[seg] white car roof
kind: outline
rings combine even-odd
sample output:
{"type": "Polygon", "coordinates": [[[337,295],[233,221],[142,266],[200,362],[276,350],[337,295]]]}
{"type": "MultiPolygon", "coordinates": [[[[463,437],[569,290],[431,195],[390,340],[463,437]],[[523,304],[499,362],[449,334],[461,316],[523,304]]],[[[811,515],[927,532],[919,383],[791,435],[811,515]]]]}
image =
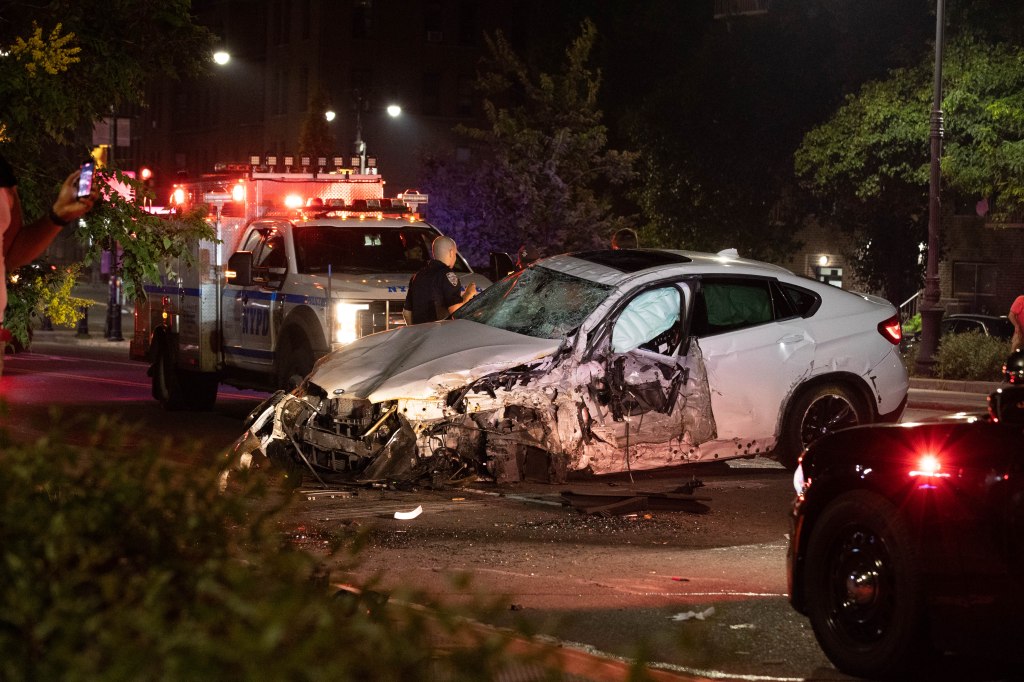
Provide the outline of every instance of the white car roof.
{"type": "Polygon", "coordinates": [[[722,274],[796,277],[791,271],[776,265],[738,257],[727,253],[715,254],[690,251],[659,249],[631,249],[594,251],[554,256],[538,261],[538,265],[581,278],[612,286],[616,286],[651,269],[661,269],[667,274],[722,274]]]}

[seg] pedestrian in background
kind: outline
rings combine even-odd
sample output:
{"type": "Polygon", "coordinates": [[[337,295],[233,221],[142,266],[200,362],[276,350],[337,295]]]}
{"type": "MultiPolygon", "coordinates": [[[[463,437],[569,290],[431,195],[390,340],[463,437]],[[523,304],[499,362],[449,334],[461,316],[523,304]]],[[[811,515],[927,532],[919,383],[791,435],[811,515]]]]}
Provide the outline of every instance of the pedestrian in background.
{"type": "Polygon", "coordinates": [[[1021,348],[1024,343],[1024,294],[1016,298],[1011,306],[1008,316],[1014,327],[1014,333],[1011,342],[1011,352],[1021,348]]]}
{"type": "MultiPolygon", "coordinates": [[[[63,227],[82,216],[91,209],[98,196],[98,190],[94,188],[90,196],[78,197],[78,179],[81,171],[72,172],[64,181],[48,214],[28,224],[24,223],[16,179],[13,170],[4,157],[0,155],[0,239],[2,243],[0,254],[0,327],[2,327],[7,301],[6,283],[8,270],[12,271],[30,263],[46,249],[63,227]]],[[[0,374],[2,374],[3,358],[6,342],[0,340],[0,374]]]]}
{"type": "Polygon", "coordinates": [[[540,255],[537,250],[524,244],[517,252],[517,261],[514,270],[519,271],[525,268],[532,263],[539,259],[540,255]]]}
{"type": "Polygon", "coordinates": [[[638,237],[636,232],[630,228],[621,228],[614,233],[611,239],[611,249],[615,250],[630,249],[638,248],[638,237]]]}
{"type": "Polygon", "coordinates": [[[431,246],[433,258],[420,270],[416,273],[410,281],[403,311],[407,324],[417,324],[445,319],[477,294],[476,283],[471,282],[465,291],[461,291],[461,284],[453,268],[457,259],[457,244],[449,237],[441,236],[434,239],[431,246]]]}

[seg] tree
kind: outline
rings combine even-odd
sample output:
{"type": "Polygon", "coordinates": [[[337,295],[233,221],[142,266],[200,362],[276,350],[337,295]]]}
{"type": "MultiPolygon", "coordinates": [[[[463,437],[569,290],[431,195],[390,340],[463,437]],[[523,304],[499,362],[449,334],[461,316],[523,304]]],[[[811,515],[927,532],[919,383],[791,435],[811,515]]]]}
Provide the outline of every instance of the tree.
{"type": "MultiPolygon", "coordinates": [[[[856,241],[864,245],[855,265],[859,276],[897,302],[919,287],[921,273],[920,244],[926,241],[929,164],[929,111],[931,106],[933,62],[929,55],[915,67],[893,70],[886,79],[867,83],[844,103],[827,122],[809,131],[794,158],[797,175],[821,202],[818,218],[856,235],[856,241]]],[[[944,62],[945,143],[942,170],[948,189],[978,196],[997,197],[1001,212],[1024,209],[1024,79],[1024,50],[1007,44],[990,44],[968,33],[950,43],[944,62]]]]}
{"type": "Polygon", "coordinates": [[[607,133],[597,101],[601,75],[588,64],[597,33],[593,23],[584,20],[579,36],[567,47],[561,72],[549,73],[532,69],[516,54],[501,32],[487,38],[489,61],[477,84],[484,97],[484,111],[490,128],[460,128],[462,132],[487,152],[487,158],[471,165],[461,165],[451,159],[437,156],[425,159],[425,187],[431,196],[431,218],[446,225],[472,260],[485,258],[488,250],[512,251],[527,243],[546,254],[607,245],[611,233],[629,222],[614,213],[610,188],[623,186],[632,180],[635,154],[607,149],[607,133]]]}
{"type": "MultiPolygon", "coordinates": [[[[5,14],[0,26],[0,51],[9,55],[0,59],[0,149],[17,171],[20,193],[28,219],[45,212],[65,175],[87,155],[92,124],[123,104],[144,104],[145,87],[150,79],[202,73],[209,56],[212,34],[192,21],[189,0],[171,0],[159,3],[140,3],[129,0],[63,0],[49,3],[17,3],[19,11],[5,14]]],[[[159,261],[183,254],[188,243],[198,237],[212,238],[212,231],[199,214],[191,214],[170,222],[155,218],[108,187],[104,186],[104,203],[80,224],[77,235],[89,248],[93,258],[114,239],[128,256],[125,260],[126,291],[142,296],[142,278],[155,274],[159,261]]],[[[147,190],[114,170],[99,174],[104,178],[114,177],[138,194],[147,190]]]]}
{"type": "Polygon", "coordinates": [[[331,133],[325,114],[329,107],[329,102],[325,91],[321,88],[317,88],[310,100],[308,115],[303,124],[299,142],[300,155],[308,155],[311,159],[311,163],[315,167],[317,157],[327,157],[333,153],[336,143],[335,138],[331,133]]]}

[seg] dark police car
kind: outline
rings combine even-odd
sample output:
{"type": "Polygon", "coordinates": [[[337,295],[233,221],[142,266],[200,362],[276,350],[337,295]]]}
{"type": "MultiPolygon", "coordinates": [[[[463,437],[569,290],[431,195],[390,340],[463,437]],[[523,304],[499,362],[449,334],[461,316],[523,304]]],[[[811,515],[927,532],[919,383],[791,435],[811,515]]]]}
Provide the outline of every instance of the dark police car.
{"type": "Polygon", "coordinates": [[[809,618],[820,646],[838,670],[864,677],[909,678],[936,664],[943,652],[1008,659],[1014,670],[1021,671],[1019,634],[1024,614],[1024,387],[1004,387],[989,396],[989,414],[945,419],[933,423],[856,427],[838,432],[810,444],[793,479],[797,490],[788,558],[790,601],[795,609],[809,618]]]}

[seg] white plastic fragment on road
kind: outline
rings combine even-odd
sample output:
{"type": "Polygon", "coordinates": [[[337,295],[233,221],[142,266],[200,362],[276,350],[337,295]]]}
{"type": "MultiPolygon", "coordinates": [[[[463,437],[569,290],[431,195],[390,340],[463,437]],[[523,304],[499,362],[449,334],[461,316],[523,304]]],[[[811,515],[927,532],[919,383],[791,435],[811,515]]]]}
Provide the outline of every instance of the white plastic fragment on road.
{"type": "Polygon", "coordinates": [[[394,518],[398,520],[409,520],[414,519],[419,516],[422,512],[422,506],[417,506],[414,510],[406,512],[395,511],[394,518]]]}
{"type": "Polygon", "coordinates": [[[710,607],[705,610],[698,612],[694,611],[690,611],[683,613],[678,613],[670,617],[671,620],[676,621],[698,620],[702,621],[709,617],[715,613],[715,607],[710,607]]]}
{"type": "Polygon", "coordinates": [[[740,624],[736,624],[730,625],[730,629],[734,630],[747,629],[753,629],[755,628],[754,624],[750,623],[744,623],[740,624]]]}

